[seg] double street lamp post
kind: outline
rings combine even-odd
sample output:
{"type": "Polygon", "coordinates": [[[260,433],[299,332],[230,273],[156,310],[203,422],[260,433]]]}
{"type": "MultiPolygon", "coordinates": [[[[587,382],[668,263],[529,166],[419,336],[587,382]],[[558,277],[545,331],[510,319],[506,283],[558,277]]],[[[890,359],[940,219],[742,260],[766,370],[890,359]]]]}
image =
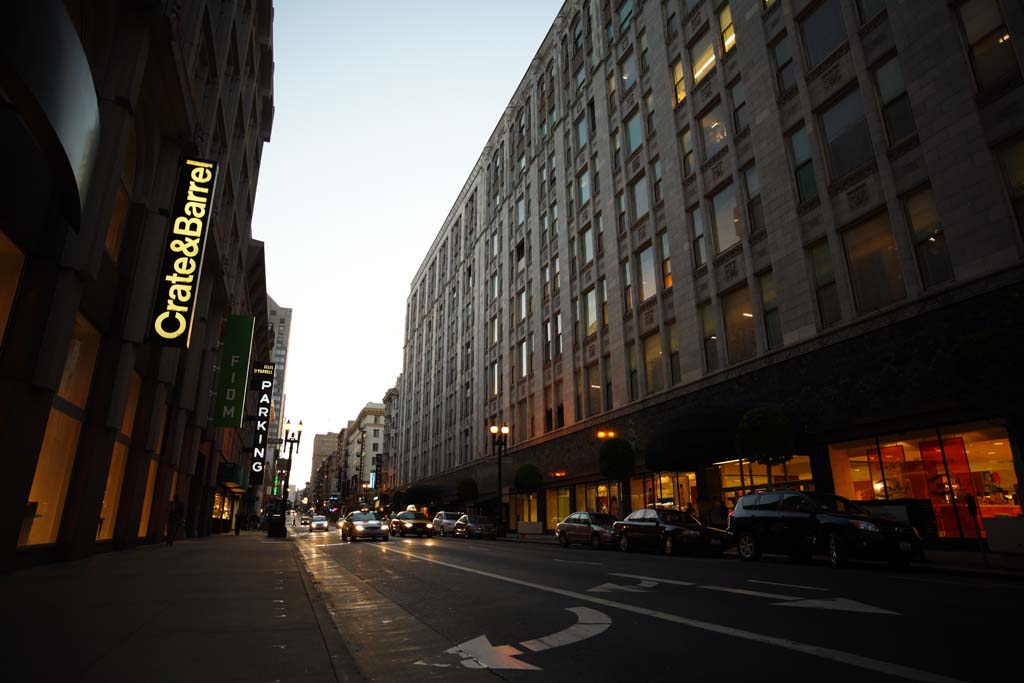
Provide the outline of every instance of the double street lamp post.
{"type": "Polygon", "coordinates": [[[505,534],[505,521],[502,478],[502,462],[504,454],[507,448],[507,444],[510,428],[506,425],[492,425],[488,428],[492,436],[492,451],[497,457],[497,481],[499,516],[499,529],[501,534],[505,534]]]}
{"type": "Polygon", "coordinates": [[[285,452],[287,463],[282,490],[282,499],[287,501],[291,465],[295,456],[298,452],[302,434],[304,427],[301,419],[296,425],[289,419],[284,426],[285,431],[284,436],[285,452]]]}

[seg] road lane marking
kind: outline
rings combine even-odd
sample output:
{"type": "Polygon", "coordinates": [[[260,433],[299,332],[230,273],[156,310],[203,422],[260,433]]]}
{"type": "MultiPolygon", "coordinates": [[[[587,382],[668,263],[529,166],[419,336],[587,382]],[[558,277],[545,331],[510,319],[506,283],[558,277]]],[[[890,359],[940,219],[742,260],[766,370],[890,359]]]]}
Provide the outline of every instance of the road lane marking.
{"type": "Polygon", "coordinates": [[[520,645],[532,651],[537,652],[567,645],[593,637],[605,631],[612,623],[611,618],[599,611],[585,607],[573,607],[566,610],[575,614],[578,619],[577,623],[561,631],[541,638],[521,642],[520,645]]]}
{"type": "Polygon", "coordinates": [[[762,597],[780,600],[802,600],[797,596],[792,596],[754,591],[746,589],[733,588],[711,585],[702,585],[697,587],[699,588],[754,597],[762,597]]]}
{"type": "Polygon", "coordinates": [[[588,589],[588,592],[613,592],[617,591],[626,592],[647,592],[647,588],[652,588],[657,585],[656,581],[643,580],[639,585],[626,585],[611,583],[604,583],[598,586],[588,589]]]}
{"type": "Polygon", "coordinates": [[[587,561],[569,560],[556,559],[552,561],[562,563],[585,564],[590,565],[603,566],[604,563],[587,561]]]}
{"type": "Polygon", "coordinates": [[[758,580],[748,579],[748,582],[794,588],[799,588],[808,590],[823,591],[831,590],[826,588],[814,587],[801,585],[758,580]]]}
{"type": "Polygon", "coordinates": [[[863,603],[840,597],[839,597],[838,598],[818,599],[802,599],[795,602],[790,602],[774,603],[778,606],[811,608],[877,614],[900,615],[898,612],[887,610],[863,603]]]}
{"type": "Polygon", "coordinates": [[[831,648],[758,633],[621,602],[588,594],[536,583],[422,556],[400,550],[374,545],[384,553],[391,552],[427,562],[533,589],[588,602],[702,630],[794,651],[864,669],[924,683],[966,683],[962,680],[907,666],[831,648]]]}
{"type": "Polygon", "coordinates": [[[662,583],[685,586],[694,586],[696,583],[667,579],[631,574],[610,572],[609,575],[642,580],[647,581],[653,581],[657,583],[662,583]]]}

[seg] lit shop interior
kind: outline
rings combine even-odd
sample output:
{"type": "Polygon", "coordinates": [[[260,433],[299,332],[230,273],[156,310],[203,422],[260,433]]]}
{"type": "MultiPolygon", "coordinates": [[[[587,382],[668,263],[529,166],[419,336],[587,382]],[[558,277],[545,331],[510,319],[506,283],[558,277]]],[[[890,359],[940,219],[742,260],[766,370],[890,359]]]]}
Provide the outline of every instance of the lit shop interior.
{"type": "Polygon", "coordinates": [[[927,501],[934,515],[938,536],[942,538],[976,538],[979,530],[984,538],[984,521],[997,517],[1017,517],[1021,515],[1019,486],[1007,430],[1000,420],[981,422],[884,435],[828,446],[836,494],[858,501],[927,501]],[[978,510],[977,529],[966,504],[968,494],[975,496],[978,510]]]}

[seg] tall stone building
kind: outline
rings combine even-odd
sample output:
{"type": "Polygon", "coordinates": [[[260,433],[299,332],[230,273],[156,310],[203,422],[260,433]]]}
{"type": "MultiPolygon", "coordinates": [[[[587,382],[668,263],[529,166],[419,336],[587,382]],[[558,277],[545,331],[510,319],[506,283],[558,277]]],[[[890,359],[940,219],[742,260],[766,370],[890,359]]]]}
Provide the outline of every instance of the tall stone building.
{"type": "Polygon", "coordinates": [[[737,457],[735,430],[746,410],[770,403],[788,415],[795,446],[792,460],[775,470],[777,484],[835,492],[868,504],[905,499],[928,511],[930,539],[962,539],[974,534],[964,502],[968,493],[977,497],[986,531],[1019,519],[1023,413],[1013,377],[1020,375],[1024,198],[1024,100],[1021,73],[1024,14],[1019,3],[996,0],[920,3],[868,0],[593,2],[564,3],[413,279],[407,304],[398,452],[399,486],[426,486],[440,502],[452,499],[459,479],[476,477],[484,504],[499,505],[490,425],[511,427],[504,481],[511,521],[540,521],[548,528],[573,509],[624,513],[637,507],[694,505],[703,515],[717,497],[727,502],[767,484],[766,468],[737,457]],[[626,438],[636,451],[636,473],[622,486],[601,476],[597,457],[602,435],[626,438]],[[539,493],[514,490],[515,471],[525,463],[540,467],[544,483],[539,493]]]}
{"type": "MultiPolygon", "coordinates": [[[[0,12],[0,137],[4,144],[7,174],[0,184],[0,458],[8,482],[7,509],[0,523],[0,566],[33,563],[156,542],[165,536],[170,501],[177,496],[185,504],[185,532],[200,535],[231,528],[236,514],[243,511],[253,446],[251,423],[221,428],[211,420],[222,336],[229,314],[249,315],[255,327],[251,340],[252,359],[269,356],[263,243],[252,238],[250,224],[264,142],[269,141],[274,116],[272,1],[163,3],[38,2],[5,3],[0,12]]],[[[236,415],[255,413],[254,395],[246,390],[249,367],[243,367],[236,415]]]]}
{"type": "Polygon", "coordinates": [[[383,399],[384,411],[384,424],[383,439],[379,461],[380,470],[377,478],[380,482],[379,489],[390,496],[398,484],[398,466],[399,462],[398,453],[398,437],[400,430],[399,413],[400,415],[399,388],[401,381],[401,376],[399,376],[394,386],[388,389],[383,399]]]}
{"type": "Polygon", "coordinates": [[[341,469],[342,496],[352,506],[364,499],[371,491],[375,496],[378,489],[377,474],[385,434],[385,404],[370,402],[363,407],[355,420],[349,421],[346,432],[346,442],[341,469]]]}

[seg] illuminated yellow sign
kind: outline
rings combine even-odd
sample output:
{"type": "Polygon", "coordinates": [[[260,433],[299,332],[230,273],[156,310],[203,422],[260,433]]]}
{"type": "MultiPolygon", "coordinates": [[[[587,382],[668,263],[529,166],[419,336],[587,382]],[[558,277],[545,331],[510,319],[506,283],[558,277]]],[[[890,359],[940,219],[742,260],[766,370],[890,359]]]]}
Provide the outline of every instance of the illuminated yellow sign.
{"type": "Polygon", "coordinates": [[[189,346],[200,277],[217,177],[217,162],[186,158],[180,170],[178,192],[174,208],[172,226],[168,236],[154,310],[153,330],[165,346],[189,346]]]}

